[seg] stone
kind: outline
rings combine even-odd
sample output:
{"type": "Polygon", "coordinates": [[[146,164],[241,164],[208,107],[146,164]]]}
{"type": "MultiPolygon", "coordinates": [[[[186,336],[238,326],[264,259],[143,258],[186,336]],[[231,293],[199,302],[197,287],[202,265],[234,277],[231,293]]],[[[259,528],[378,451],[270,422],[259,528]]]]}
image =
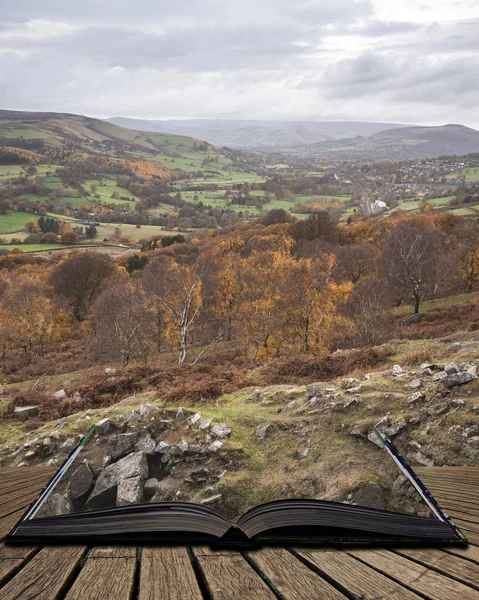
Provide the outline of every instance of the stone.
{"type": "Polygon", "coordinates": [[[320,395],[322,392],[321,386],[312,384],[313,385],[308,385],[306,389],[308,398],[312,398],[312,397],[320,395]]]}
{"type": "Polygon", "coordinates": [[[149,435],[140,439],[135,445],[135,452],[143,452],[148,455],[154,455],[156,447],[156,442],[149,435]]]}
{"type": "Polygon", "coordinates": [[[47,499],[38,512],[36,516],[39,517],[43,517],[61,515],[70,514],[71,510],[71,506],[69,501],[66,496],[59,493],[52,493],[47,499]]]}
{"type": "Polygon", "coordinates": [[[0,384],[0,398],[2,398],[4,394],[4,390],[2,384],[0,384]]]}
{"type": "Polygon", "coordinates": [[[287,404],[287,408],[289,409],[293,409],[296,408],[297,404],[297,403],[294,399],[287,404]]]}
{"type": "Polygon", "coordinates": [[[392,369],[392,376],[396,377],[401,375],[403,374],[403,370],[400,365],[395,364],[392,369]]]}
{"type": "Polygon", "coordinates": [[[111,457],[111,461],[114,462],[120,459],[130,453],[134,451],[136,442],[138,437],[138,433],[126,433],[122,434],[118,434],[110,437],[108,441],[109,453],[111,457]]]}
{"type": "Polygon", "coordinates": [[[442,383],[446,388],[450,388],[468,383],[477,379],[477,375],[468,371],[464,371],[459,373],[455,373],[448,375],[443,379],[442,383]]]}
{"type": "Polygon", "coordinates": [[[414,390],[418,390],[422,387],[422,383],[420,379],[413,379],[408,385],[408,387],[414,390]]]}
{"type": "Polygon", "coordinates": [[[178,420],[182,420],[186,419],[186,415],[182,407],[179,407],[176,414],[176,419],[178,420]]]}
{"type": "Polygon", "coordinates": [[[344,404],[343,407],[346,410],[351,410],[357,408],[362,405],[362,400],[359,398],[354,397],[356,398],[353,398],[349,401],[344,404]]]}
{"type": "Polygon", "coordinates": [[[109,367],[105,367],[104,372],[106,375],[111,376],[115,375],[117,373],[117,369],[109,367]]]}
{"type": "Polygon", "coordinates": [[[143,491],[143,479],[138,476],[119,481],[117,489],[117,500],[116,505],[119,506],[138,504],[142,502],[144,498],[143,491]]]}
{"type": "Polygon", "coordinates": [[[60,445],[59,450],[65,452],[70,452],[75,448],[76,448],[77,444],[76,440],[73,438],[69,438],[66,440],[60,445]]]}
{"type": "Polygon", "coordinates": [[[253,400],[258,400],[260,398],[261,394],[261,390],[259,389],[255,389],[251,396],[253,400]]]}
{"type": "Polygon", "coordinates": [[[52,467],[58,467],[58,461],[56,458],[52,458],[50,459],[41,465],[39,466],[52,467]]]}
{"type": "Polygon", "coordinates": [[[353,378],[343,378],[341,381],[341,388],[344,389],[348,389],[354,386],[360,382],[357,379],[353,378]]]}
{"type": "Polygon", "coordinates": [[[441,381],[447,378],[448,376],[448,374],[444,371],[440,371],[435,373],[432,375],[432,380],[436,382],[437,381],[441,381]]]}
{"type": "Polygon", "coordinates": [[[108,418],[104,418],[95,425],[95,430],[99,435],[103,435],[107,434],[110,430],[113,424],[112,423],[108,418]]]}
{"type": "Polygon", "coordinates": [[[394,437],[400,433],[405,429],[407,424],[406,423],[405,419],[401,417],[401,418],[398,419],[390,423],[390,424],[389,428],[388,426],[385,432],[387,437],[390,438],[394,437]]]}
{"type": "Polygon", "coordinates": [[[348,435],[353,437],[357,437],[364,440],[368,439],[366,435],[360,431],[356,429],[352,429],[349,433],[348,435]]]}
{"type": "Polygon", "coordinates": [[[197,469],[192,471],[189,476],[185,478],[185,482],[197,484],[206,482],[210,474],[209,470],[204,467],[197,469]]]}
{"type": "Polygon", "coordinates": [[[409,396],[408,401],[409,404],[414,404],[425,400],[425,396],[424,395],[420,390],[409,396]]]}
{"type": "Polygon", "coordinates": [[[310,440],[308,439],[302,451],[299,456],[299,459],[303,459],[304,458],[308,455],[310,448],[310,440]]]}
{"type": "Polygon", "coordinates": [[[264,440],[267,434],[267,433],[271,426],[271,424],[267,423],[265,424],[259,425],[256,430],[256,435],[260,440],[264,440]]]}
{"type": "Polygon", "coordinates": [[[169,450],[170,446],[166,442],[160,441],[158,445],[157,445],[155,449],[155,453],[163,454],[167,454],[169,450]]]}
{"type": "Polygon", "coordinates": [[[346,389],[345,392],[346,393],[350,394],[359,393],[363,386],[359,385],[358,386],[352,387],[346,389]]]}
{"type": "Polygon", "coordinates": [[[157,491],[159,482],[157,478],[149,478],[145,483],[143,488],[144,494],[149,496],[153,496],[156,492],[157,491]]]}
{"type": "Polygon", "coordinates": [[[353,491],[342,494],[341,495],[331,499],[332,501],[361,506],[381,510],[386,510],[386,503],[382,489],[379,484],[374,482],[375,483],[369,483],[353,491]]]}
{"type": "MultiPolygon", "coordinates": [[[[33,458],[35,455],[36,454],[35,451],[31,450],[29,451],[28,451],[24,454],[24,458],[29,459],[29,458],[33,458]]],[[[19,453],[15,452],[14,451],[13,456],[15,456],[19,453]]]]}
{"type": "Polygon", "coordinates": [[[191,424],[195,425],[197,423],[201,420],[201,413],[198,412],[194,414],[194,415],[191,419],[191,424]]]}
{"type": "Polygon", "coordinates": [[[78,501],[87,496],[92,489],[94,480],[93,474],[90,469],[87,462],[83,461],[77,469],[72,474],[70,480],[69,495],[72,500],[78,501]]]}
{"type": "Polygon", "coordinates": [[[122,419],[124,423],[129,423],[135,421],[139,421],[140,417],[139,411],[131,410],[129,411],[123,415],[122,419]]]}
{"type": "Polygon", "coordinates": [[[202,500],[200,500],[200,504],[204,505],[209,506],[216,504],[217,504],[221,501],[222,495],[223,494],[218,494],[211,496],[202,500]]]}
{"type": "Polygon", "coordinates": [[[434,460],[430,459],[420,452],[411,453],[411,452],[406,455],[407,460],[413,465],[417,465],[430,467],[434,466],[434,460]]]}
{"type": "Polygon", "coordinates": [[[393,490],[397,492],[398,491],[408,482],[408,478],[401,474],[394,480],[393,485],[393,490]]]}
{"type": "Polygon", "coordinates": [[[39,406],[21,406],[14,408],[14,416],[19,419],[24,420],[37,416],[39,413],[39,406]]]}
{"type": "Polygon", "coordinates": [[[140,406],[139,411],[139,415],[141,419],[145,419],[149,417],[152,413],[160,409],[157,408],[159,407],[149,404],[145,404],[140,406]]]}
{"type": "Polygon", "coordinates": [[[477,375],[477,365],[467,364],[466,363],[463,370],[471,373],[475,375],[477,375]]]}
{"type": "Polygon", "coordinates": [[[199,420],[198,424],[198,428],[203,431],[209,428],[213,420],[213,418],[203,418],[199,420]]]}
{"type": "Polygon", "coordinates": [[[224,423],[216,425],[210,431],[212,437],[219,439],[225,438],[230,436],[232,432],[231,428],[227,425],[224,423]]]}
{"type": "Polygon", "coordinates": [[[182,441],[178,444],[172,447],[170,452],[171,456],[183,456],[187,451],[189,446],[186,440],[180,440],[182,441]]]}
{"type": "Polygon", "coordinates": [[[452,374],[461,372],[459,366],[455,363],[449,363],[444,366],[444,372],[449,375],[452,374]]]}
{"type": "Polygon", "coordinates": [[[62,389],[57,391],[53,394],[53,398],[56,400],[62,400],[67,398],[66,390],[62,389]]]}
{"type": "Polygon", "coordinates": [[[81,396],[79,392],[75,392],[72,399],[73,399],[74,402],[80,402],[82,400],[81,396]]]}
{"type": "Polygon", "coordinates": [[[386,415],[379,421],[375,424],[375,427],[378,432],[384,435],[385,435],[388,427],[389,427],[390,423],[389,417],[386,415]]]}
{"type": "Polygon", "coordinates": [[[221,441],[217,440],[215,440],[209,445],[208,450],[212,452],[216,452],[220,449],[222,448],[223,444],[221,441]]]}
{"type": "Polygon", "coordinates": [[[371,442],[377,446],[382,449],[384,447],[382,443],[374,431],[372,431],[367,435],[367,439],[371,442]]]}
{"type": "Polygon", "coordinates": [[[479,414],[479,404],[475,404],[473,407],[473,411],[475,414],[479,414]]]}

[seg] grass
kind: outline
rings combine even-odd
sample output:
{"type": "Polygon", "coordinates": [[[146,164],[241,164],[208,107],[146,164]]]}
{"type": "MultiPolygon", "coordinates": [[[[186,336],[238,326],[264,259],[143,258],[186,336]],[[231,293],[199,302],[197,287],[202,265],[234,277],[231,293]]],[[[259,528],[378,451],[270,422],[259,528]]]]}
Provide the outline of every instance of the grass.
{"type": "Polygon", "coordinates": [[[475,179],[479,180],[479,167],[469,167],[467,168],[466,168],[461,171],[457,171],[449,174],[448,177],[457,177],[463,174],[466,178],[471,179],[475,179]]]}
{"type": "MultiPolygon", "coordinates": [[[[468,302],[473,302],[479,300],[479,291],[475,292],[458,294],[445,297],[425,301],[420,304],[420,312],[425,312],[425,311],[440,307],[452,306],[456,304],[460,304],[468,302]]],[[[405,316],[413,314],[413,304],[405,304],[393,309],[393,314],[397,316],[405,316]]]]}
{"type": "Polygon", "coordinates": [[[91,204],[94,203],[112,204],[121,205],[128,203],[129,209],[134,209],[134,204],[141,199],[127,190],[127,189],[117,186],[117,179],[102,179],[100,185],[100,180],[87,180],[84,184],[84,188],[92,194],[87,199],[87,203],[91,204]],[[130,201],[111,198],[112,193],[116,192],[121,196],[129,197],[130,201]],[[94,192],[89,191],[91,184],[96,185],[96,191],[94,192]],[[101,198],[95,198],[95,195],[99,195],[101,198]]]}
{"type": "Polygon", "coordinates": [[[0,233],[4,232],[8,232],[25,229],[26,225],[32,217],[36,217],[38,215],[33,215],[29,213],[17,211],[10,211],[4,215],[0,215],[0,233]]]}
{"type": "MultiPolygon", "coordinates": [[[[98,232],[97,238],[101,240],[106,237],[113,241],[115,229],[119,228],[121,232],[120,237],[136,238],[138,240],[146,240],[155,235],[166,235],[174,232],[167,230],[165,230],[160,227],[151,225],[143,225],[139,228],[132,224],[116,223],[103,223],[97,228],[98,232]]],[[[175,231],[174,233],[179,233],[175,231]]]]}
{"type": "Polygon", "coordinates": [[[0,246],[0,249],[6,249],[10,251],[16,248],[21,250],[26,253],[36,252],[44,250],[58,250],[71,247],[75,247],[74,245],[62,244],[24,244],[20,245],[6,245],[0,246]]]}

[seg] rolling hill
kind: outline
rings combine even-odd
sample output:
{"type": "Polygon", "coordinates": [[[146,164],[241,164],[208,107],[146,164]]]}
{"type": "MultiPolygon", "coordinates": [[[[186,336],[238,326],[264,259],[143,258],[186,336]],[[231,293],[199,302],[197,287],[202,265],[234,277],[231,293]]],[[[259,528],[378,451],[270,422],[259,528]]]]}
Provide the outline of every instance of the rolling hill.
{"type": "Polygon", "coordinates": [[[387,129],[406,127],[405,125],[388,123],[348,122],[307,121],[228,120],[202,119],[180,120],[142,120],[119,117],[113,117],[107,121],[123,127],[175,134],[181,134],[207,140],[213,144],[241,148],[251,148],[281,150],[318,142],[354,137],[359,135],[368,136],[387,129]]]}
{"type": "Polygon", "coordinates": [[[449,124],[444,126],[428,127],[408,127],[383,131],[368,137],[360,137],[313,144],[307,147],[310,152],[332,156],[336,159],[347,160],[413,159],[430,158],[447,155],[462,155],[479,152],[479,131],[457,124],[449,124]]]}
{"type": "Polygon", "coordinates": [[[109,122],[79,115],[65,113],[31,112],[0,110],[0,145],[19,145],[19,140],[23,140],[23,147],[42,143],[48,146],[61,147],[71,143],[78,144],[93,152],[112,151],[150,154],[154,155],[159,152],[169,154],[202,150],[213,150],[213,146],[185,135],[173,135],[166,133],[161,133],[138,131],[124,128],[109,122]]]}

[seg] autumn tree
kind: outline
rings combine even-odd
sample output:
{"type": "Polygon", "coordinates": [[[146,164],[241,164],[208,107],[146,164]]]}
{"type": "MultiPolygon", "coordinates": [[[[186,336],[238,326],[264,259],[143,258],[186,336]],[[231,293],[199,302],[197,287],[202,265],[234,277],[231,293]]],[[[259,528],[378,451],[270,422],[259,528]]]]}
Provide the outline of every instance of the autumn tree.
{"type": "Polygon", "coordinates": [[[433,297],[441,288],[445,288],[450,283],[453,267],[452,262],[445,251],[446,247],[444,236],[429,222],[421,218],[400,221],[392,231],[383,248],[382,256],[383,272],[399,302],[409,299],[413,302],[415,315],[419,312],[420,304],[423,299],[433,297]]]}
{"type": "Polygon", "coordinates": [[[344,280],[349,281],[355,285],[360,279],[360,278],[372,273],[375,267],[375,263],[378,253],[376,247],[369,243],[357,243],[339,247],[336,251],[336,255],[338,260],[337,271],[338,275],[344,280]]]}
{"type": "Polygon", "coordinates": [[[85,319],[92,304],[97,295],[101,292],[102,286],[107,279],[114,274],[116,268],[113,262],[108,256],[92,252],[83,252],[66,259],[55,268],[50,278],[50,282],[57,294],[63,296],[71,301],[75,318],[80,322],[85,319]]]}
{"type": "Polygon", "coordinates": [[[179,350],[178,361],[180,365],[186,361],[190,344],[192,330],[198,319],[202,306],[201,287],[203,278],[205,274],[203,269],[194,265],[180,264],[162,257],[150,263],[145,269],[143,279],[145,290],[154,296],[157,302],[161,317],[165,324],[165,328],[168,338],[179,350]]]}
{"type": "Polygon", "coordinates": [[[479,226],[477,221],[468,220],[461,226],[455,234],[458,242],[458,270],[457,275],[460,281],[466,285],[469,292],[471,292],[475,283],[479,282],[479,226]]]}
{"type": "Polygon", "coordinates": [[[156,312],[153,300],[147,297],[141,285],[129,282],[124,284],[114,285],[107,288],[99,295],[94,304],[94,319],[96,335],[94,345],[94,352],[97,356],[120,362],[125,365],[133,361],[141,361],[145,362],[155,353],[157,332],[156,312]]]}

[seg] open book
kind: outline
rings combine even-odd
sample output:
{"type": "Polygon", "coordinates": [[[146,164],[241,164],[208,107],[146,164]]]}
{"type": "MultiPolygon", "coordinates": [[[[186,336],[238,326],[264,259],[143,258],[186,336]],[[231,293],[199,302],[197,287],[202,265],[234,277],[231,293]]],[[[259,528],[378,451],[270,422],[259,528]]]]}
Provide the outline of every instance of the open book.
{"type": "MultiPolygon", "coordinates": [[[[190,502],[174,501],[128,502],[121,506],[100,507],[94,498],[103,498],[102,502],[108,505],[107,494],[96,494],[90,485],[85,485],[88,491],[80,502],[74,502],[82,483],[81,471],[75,482],[67,480],[73,465],[80,469],[78,458],[94,434],[94,428],[82,440],[38,498],[8,536],[8,541],[26,543],[51,542],[81,542],[100,543],[111,542],[201,543],[234,545],[288,543],[318,543],[326,541],[373,542],[384,543],[463,543],[467,541],[440,508],[430,493],[388,439],[375,432],[384,450],[410,484],[410,489],[423,500],[427,516],[395,512],[340,502],[315,499],[290,499],[267,502],[249,510],[237,519],[235,523],[214,508],[190,502]],[[74,507],[67,510],[58,508],[59,504],[52,503],[53,492],[62,488],[70,493],[74,507]]],[[[111,468],[103,478],[113,477],[117,469],[111,468]]],[[[113,488],[117,490],[122,483],[117,481],[113,488]]]]}

